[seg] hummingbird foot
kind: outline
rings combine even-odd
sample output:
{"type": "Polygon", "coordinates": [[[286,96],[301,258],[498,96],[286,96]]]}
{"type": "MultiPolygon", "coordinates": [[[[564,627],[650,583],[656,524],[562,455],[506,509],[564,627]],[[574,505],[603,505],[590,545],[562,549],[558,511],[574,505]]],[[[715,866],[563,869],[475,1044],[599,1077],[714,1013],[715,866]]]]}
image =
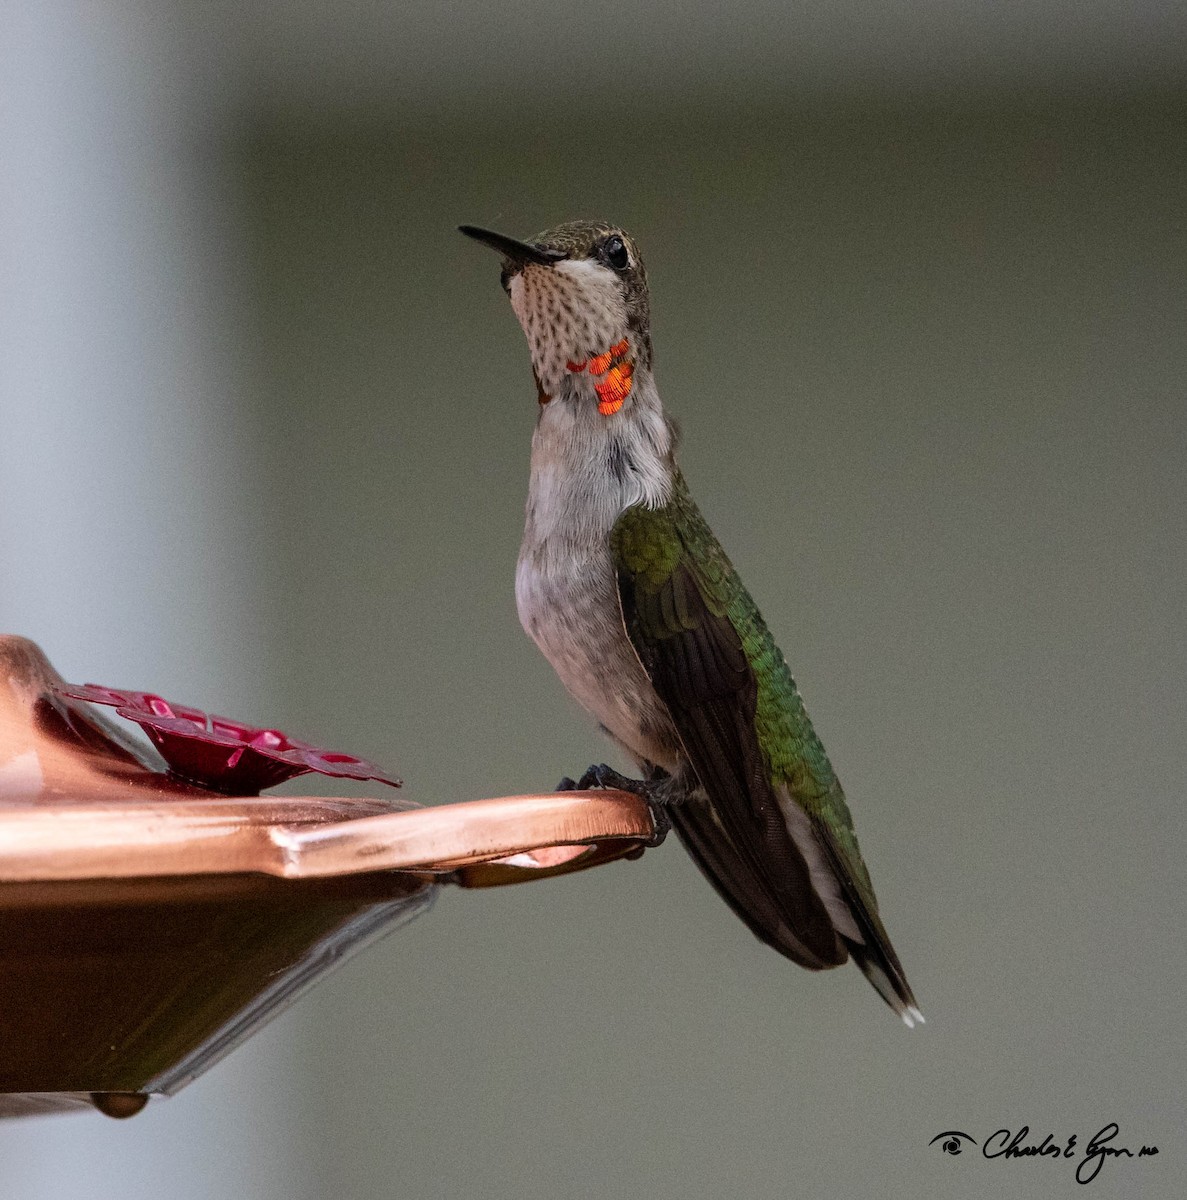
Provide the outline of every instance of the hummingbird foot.
{"type": "Polygon", "coordinates": [[[662,771],[647,779],[631,779],[606,764],[596,764],[590,766],[575,783],[570,777],[564,777],[557,786],[557,791],[584,790],[595,788],[617,789],[640,797],[647,803],[654,827],[654,834],[644,845],[652,847],[662,844],[671,828],[671,823],[666,810],[668,804],[675,798],[671,784],[671,777],[662,771]]]}

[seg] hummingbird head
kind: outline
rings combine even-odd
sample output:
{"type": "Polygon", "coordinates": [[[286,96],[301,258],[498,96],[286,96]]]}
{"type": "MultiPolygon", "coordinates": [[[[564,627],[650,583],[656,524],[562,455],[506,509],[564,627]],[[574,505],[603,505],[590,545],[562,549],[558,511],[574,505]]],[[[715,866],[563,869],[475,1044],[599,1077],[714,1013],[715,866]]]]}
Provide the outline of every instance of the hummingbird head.
{"type": "Polygon", "coordinates": [[[648,290],[645,269],[634,242],[623,230],[602,221],[578,220],[560,225],[524,242],[472,226],[461,226],[459,231],[498,251],[504,257],[501,281],[529,343],[540,404],[550,404],[556,397],[573,403],[595,402],[600,416],[611,418],[622,410],[635,390],[636,374],[650,369],[651,357],[648,290]]]}

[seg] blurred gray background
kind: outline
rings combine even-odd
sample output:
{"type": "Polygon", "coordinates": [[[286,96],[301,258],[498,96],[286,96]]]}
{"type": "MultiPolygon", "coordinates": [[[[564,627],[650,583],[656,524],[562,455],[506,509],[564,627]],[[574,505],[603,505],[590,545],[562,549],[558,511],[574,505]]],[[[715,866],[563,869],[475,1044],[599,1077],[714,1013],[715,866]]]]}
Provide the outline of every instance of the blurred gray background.
{"type": "Polygon", "coordinates": [[[776,631],[849,794],[886,918],[930,1023],[907,1033],[853,969],[811,976],[761,947],[720,903],[675,842],[635,863],[506,891],[444,895],[433,912],[354,961],[209,1075],[126,1125],[84,1116],[0,1127],[0,1194],[16,1198],[516,1196],[979,1197],[1081,1195],[1068,1164],[952,1158],[927,1142],[943,1129],[1089,1135],[1115,1119],[1127,1144],[1159,1144],[1159,1158],[1105,1165],[1094,1195],[1180,1196],[1184,1142],[1184,624],[1187,15],[1161,3],[885,4],[677,6],[283,2],[207,5],[9,1],[0,32],[0,627],[37,638],[67,677],[145,688],[373,757],[405,777],[409,797],[430,804],[546,787],[608,752],[517,626],[512,585],[535,404],[526,347],[498,285],[496,259],[453,232],[461,220],[524,235],[573,215],[607,215],[635,233],[650,264],[660,391],[685,428],[684,464],[695,493],[776,631]]]}

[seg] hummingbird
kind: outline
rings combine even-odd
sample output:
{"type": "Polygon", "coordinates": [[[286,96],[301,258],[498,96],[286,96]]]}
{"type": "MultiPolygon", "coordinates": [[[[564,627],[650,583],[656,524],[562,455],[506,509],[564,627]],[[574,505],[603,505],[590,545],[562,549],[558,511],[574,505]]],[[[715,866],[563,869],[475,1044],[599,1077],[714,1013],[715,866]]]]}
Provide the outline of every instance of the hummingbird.
{"type": "Polygon", "coordinates": [[[624,230],[603,221],[577,219],[523,241],[466,224],[459,231],[496,251],[502,258],[501,283],[528,341],[538,402],[524,533],[515,576],[519,620],[571,694],[639,768],[641,780],[628,779],[604,764],[591,767],[573,787],[625,787],[649,799],[661,838],[669,823],[721,897],[761,941],[810,971],[836,967],[851,958],[908,1028],[924,1020],[883,923],[843,790],[807,714],[791,672],[754,602],[695,503],[676,460],[677,430],[661,403],[654,376],[648,280],[636,243],[624,230]]]}

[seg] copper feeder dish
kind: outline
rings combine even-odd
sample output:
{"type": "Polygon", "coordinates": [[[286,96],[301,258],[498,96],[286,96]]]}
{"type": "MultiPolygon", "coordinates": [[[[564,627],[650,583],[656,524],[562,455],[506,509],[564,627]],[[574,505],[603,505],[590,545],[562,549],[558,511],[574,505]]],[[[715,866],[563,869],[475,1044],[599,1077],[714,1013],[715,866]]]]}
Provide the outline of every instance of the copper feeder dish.
{"type": "MultiPolygon", "coordinates": [[[[609,790],[516,796],[422,808],[398,799],[229,795],[178,777],[77,695],[91,692],[66,685],[37,646],[21,637],[0,636],[0,1010],[4,1015],[0,1059],[0,1117],[94,1106],[114,1117],[134,1115],[152,1095],[171,1095],[220,1059],[345,958],[427,910],[443,883],[479,888],[552,876],[640,854],[655,832],[646,804],[635,795],[609,790]]],[[[214,720],[206,740],[220,753],[237,737],[270,746],[284,736],[214,720]]],[[[289,756],[362,763],[285,741],[289,756]]],[[[194,713],[149,697],[173,718],[195,721],[194,713]]]]}

